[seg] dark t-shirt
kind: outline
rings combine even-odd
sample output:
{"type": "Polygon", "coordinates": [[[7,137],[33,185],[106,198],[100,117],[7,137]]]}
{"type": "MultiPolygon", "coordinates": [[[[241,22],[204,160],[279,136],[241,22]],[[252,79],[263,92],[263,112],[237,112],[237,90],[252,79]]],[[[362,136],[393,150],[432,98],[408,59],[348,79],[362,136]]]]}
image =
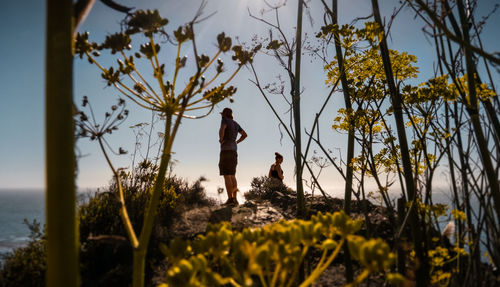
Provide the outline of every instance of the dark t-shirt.
{"type": "Polygon", "coordinates": [[[270,177],[273,178],[278,179],[279,181],[283,181],[282,180],[279,176],[279,174],[277,170],[276,169],[275,165],[273,164],[270,169],[270,177]]]}
{"type": "Polygon", "coordinates": [[[226,128],[224,132],[224,136],[223,140],[221,144],[221,150],[232,150],[236,151],[237,149],[236,139],[239,132],[243,130],[236,121],[235,121],[230,118],[225,118],[223,117],[221,121],[221,127],[224,123],[226,126],[226,128]]]}

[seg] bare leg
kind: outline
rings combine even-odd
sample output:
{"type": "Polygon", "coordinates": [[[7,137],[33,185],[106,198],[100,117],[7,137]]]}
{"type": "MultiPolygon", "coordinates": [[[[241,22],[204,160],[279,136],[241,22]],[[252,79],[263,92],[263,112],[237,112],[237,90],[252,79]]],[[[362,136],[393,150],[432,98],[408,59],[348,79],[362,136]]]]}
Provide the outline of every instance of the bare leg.
{"type": "Polygon", "coordinates": [[[232,191],[232,197],[235,199],[237,199],[237,192],[238,188],[237,185],[237,181],[235,175],[232,175],[231,178],[233,188],[232,191]]]}
{"type": "Polygon", "coordinates": [[[234,198],[233,197],[233,193],[234,187],[232,177],[235,177],[232,175],[224,175],[224,179],[227,193],[228,195],[228,199],[234,198]]]}

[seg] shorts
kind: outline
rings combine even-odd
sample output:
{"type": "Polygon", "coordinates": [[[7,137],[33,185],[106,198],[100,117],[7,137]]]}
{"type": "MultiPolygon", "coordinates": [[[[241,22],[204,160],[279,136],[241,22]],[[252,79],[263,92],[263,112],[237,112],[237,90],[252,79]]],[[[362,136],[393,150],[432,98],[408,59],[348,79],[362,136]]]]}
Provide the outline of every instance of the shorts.
{"type": "Polygon", "coordinates": [[[221,175],[235,175],[236,171],[237,159],[237,152],[233,150],[224,150],[220,152],[219,168],[220,174],[221,175]]]}

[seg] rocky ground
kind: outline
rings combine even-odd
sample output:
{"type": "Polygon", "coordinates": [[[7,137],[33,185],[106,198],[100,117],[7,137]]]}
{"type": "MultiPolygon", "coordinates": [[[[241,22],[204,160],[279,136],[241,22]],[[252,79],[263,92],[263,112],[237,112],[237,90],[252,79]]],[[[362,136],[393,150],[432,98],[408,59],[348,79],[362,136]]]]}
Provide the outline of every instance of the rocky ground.
{"type": "MultiPolygon", "coordinates": [[[[193,238],[197,235],[205,232],[208,223],[217,223],[223,221],[227,221],[231,222],[233,229],[240,230],[247,227],[260,227],[283,219],[287,220],[296,218],[296,194],[286,194],[279,192],[265,194],[263,198],[248,200],[243,204],[236,206],[225,206],[203,207],[191,209],[186,211],[181,215],[180,219],[176,220],[170,228],[170,235],[174,236],[178,236],[186,239],[193,238]]],[[[365,219],[365,212],[368,217],[373,230],[371,233],[377,237],[389,238],[392,233],[392,229],[386,216],[384,215],[385,209],[374,205],[368,201],[360,202],[354,200],[351,209],[351,216],[355,218],[361,218],[365,219]]],[[[316,214],[318,212],[331,212],[340,211],[343,207],[344,202],[342,199],[306,196],[307,208],[310,215],[316,214]]]]}

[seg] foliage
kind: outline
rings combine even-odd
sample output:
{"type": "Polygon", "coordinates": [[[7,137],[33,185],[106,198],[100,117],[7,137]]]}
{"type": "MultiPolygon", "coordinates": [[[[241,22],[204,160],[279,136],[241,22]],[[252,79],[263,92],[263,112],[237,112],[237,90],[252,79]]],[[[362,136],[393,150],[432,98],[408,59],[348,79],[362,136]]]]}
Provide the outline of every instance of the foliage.
{"type": "MultiPolygon", "coordinates": [[[[210,226],[206,234],[198,236],[194,241],[183,241],[175,238],[168,247],[163,245],[162,250],[171,265],[166,274],[166,283],[159,286],[221,286],[225,285],[238,286],[292,286],[297,280],[300,267],[307,253],[317,249],[322,255],[312,271],[299,286],[310,286],[334,260],[346,242],[354,258],[358,260],[364,270],[356,282],[362,282],[371,272],[383,272],[392,265],[395,257],[390,251],[388,245],[379,239],[367,240],[363,237],[354,235],[361,227],[363,221],[350,219],[343,211],[334,213],[318,214],[312,217],[310,221],[299,220],[283,221],[257,229],[245,229],[240,232],[233,232],[229,223],[210,226]]],[[[401,277],[392,275],[391,280],[401,279],[401,277]]]]}
{"type": "Polygon", "coordinates": [[[186,109],[191,110],[208,107],[212,107],[219,102],[234,95],[236,88],[227,85],[241,67],[253,60],[253,56],[256,50],[248,51],[237,45],[232,46],[232,39],[221,32],[217,37],[218,52],[212,57],[203,54],[197,55],[196,46],[194,52],[195,60],[193,64],[197,69],[196,73],[191,77],[186,87],[179,93],[175,90],[178,73],[183,68],[187,67],[187,56],[180,58],[181,46],[189,42],[194,42],[195,36],[193,26],[200,14],[191,22],[179,28],[173,32],[177,48],[176,64],[172,68],[174,76],[171,82],[163,79],[167,73],[165,64],[159,64],[159,58],[161,47],[154,38],[168,36],[163,27],[169,23],[168,19],[162,18],[157,10],[139,10],[125,18],[125,31],[112,34],[107,36],[104,42],[100,44],[89,41],[89,33],[78,34],[75,43],[75,52],[80,58],[87,57],[90,63],[95,64],[102,72],[101,77],[107,81],[108,86],[114,86],[124,95],[143,108],[150,109],[165,114],[182,114],[186,109]],[[232,58],[237,64],[237,68],[228,79],[210,90],[206,90],[225,70],[225,63],[217,56],[230,51],[235,52],[232,58]],[[147,81],[144,73],[138,70],[136,62],[145,57],[153,69],[153,75],[158,81],[160,91],[155,91],[147,81]],[[98,58],[103,50],[109,50],[111,54],[118,56],[117,65],[106,69],[98,63],[98,58]],[[146,41],[138,50],[130,55],[125,54],[133,49],[131,37],[137,34],[145,36],[146,41]],[[217,63],[214,75],[209,79],[205,80],[204,74],[208,73],[208,69],[213,63],[217,63]],[[194,100],[195,95],[202,95],[200,99],[194,100]]]}
{"type": "MultiPolygon", "coordinates": [[[[477,279],[483,280],[480,270],[484,267],[479,255],[482,248],[498,255],[498,220],[500,196],[497,177],[500,124],[498,120],[498,97],[486,59],[489,55],[473,46],[478,44],[482,48],[480,33],[485,22],[467,18],[464,11],[459,11],[462,26],[457,26],[455,10],[464,10],[464,1],[455,1],[452,6],[446,1],[404,1],[401,7],[409,3],[418,16],[433,24],[424,29],[434,37],[437,60],[434,76],[426,81],[416,81],[419,72],[416,57],[407,53],[387,49],[383,33],[389,33],[392,20],[386,27],[381,27],[377,1],[373,0],[372,4],[376,23],[359,18],[349,25],[325,24],[316,36],[324,40],[325,46],[334,41],[342,46],[345,56],[343,64],[347,81],[342,82],[343,88],[351,97],[352,107],[341,108],[333,118],[333,129],[345,134],[354,128],[360,150],[352,162],[358,184],[358,191],[353,191],[358,197],[373,194],[364,183],[370,180],[377,184],[376,190],[389,210],[389,219],[395,213],[391,211],[393,202],[389,196],[389,187],[400,181],[402,199],[413,203],[401,209],[398,220],[391,220],[396,232],[402,233],[405,223],[412,226],[413,248],[420,249],[417,261],[413,262],[416,270],[426,270],[422,273],[417,273],[417,284],[453,285],[478,284],[477,279]],[[439,218],[446,215],[448,206],[433,203],[433,195],[436,189],[433,181],[444,173],[447,177],[453,205],[455,209],[451,212],[457,226],[456,241],[453,246],[434,231],[439,229],[439,218]],[[451,34],[460,35],[459,47],[450,44],[451,34]],[[467,55],[467,49],[474,49],[475,56],[467,55]],[[388,117],[397,114],[396,123],[388,117]],[[475,61],[480,54],[484,61],[475,61]],[[474,259],[468,260],[459,259],[465,256],[474,259]],[[394,122],[399,129],[391,129],[394,122]],[[493,197],[494,208],[489,202],[493,197]],[[395,135],[396,130],[399,138],[399,144],[395,135]],[[471,253],[465,255],[464,248],[471,253]],[[486,67],[479,67],[483,62],[486,67]],[[407,184],[405,189],[403,178],[407,184]],[[470,30],[471,36],[466,35],[470,30]]],[[[329,61],[325,55],[326,84],[335,87],[343,75],[342,67],[337,60],[329,61]]],[[[477,7],[467,6],[467,15],[472,15],[477,7]]],[[[325,3],[326,16],[334,15],[325,3]]],[[[401,246],[406,244],[402,238],[396,238],[401,246]]],[[[405,268],[403,259],[398,268],[405,268]]],[[[492,263],[489,272],[496,267],[492,263]]]]}
{"type": "Polygon", "coordinates": [[[26,247],[16,249],[10,254],[6,258],[0,269],[0,286],[5,287],[15,287],[19,286],[34,287],[40,287],[45,286],[45,273],[47,268],[46,255],[46,238],[42,233],[40,223],[35,220],[30,224],[25,218],[24,222],[30,230],[30,240],[26,247]]]}
{"type": "Polygon", "coordinates": [[[186,207],[201,206],[211,206],[215,205],[216,201],[214,199],[207,197],[204,187],[201,184],[207,180],[202,176],[192,184],[189,188],[184,180],[184,185],[180,194],[179,204],[186,207]]]}
{"type": "Polygon", "coordinates": [[[280,181],[273,178],[270,178],[266,176],[262,176],[258,177],[253,177],[251,184],[251,188],[248,192],[244,193],[245,200],[255,200],[269,198],[270,193],[279,192],[285,194],[295,193],[293,190],[285,185],[280,181]]]}
{"type": "MultiPolygon", "coordinates": [[[[370,177],[374,179],[377,186],[374,192],[368,190],[368,196],[382,199],[391,213],[392,205],[388,193],[389,187],[395,183],[393,175],[398,173],[401,154],[400,148],[393,130],[388,121],[388,117],[394,114],[393,105],[387,102],[390,97],[383,61],[380,55],[378,44],[381,29],[374,22],[367,22],[363,28],[356,28],[351,25],[345,25],[340,28],[336,25],[324,27],[318,37],[327,38],[334,32],[339,32],[341,44],[345,51],[345,56],[343,62],[345,68],[346,84],[343,88],[349,91],[351,108],[340,108],[333,120],[332,129],[341,132],[348,132],[352,127],[356,142],[362,147],[361,152],[353,157],[350,163],[360,183],[365,182],[365,177],[370,177]]],[[[418,73],[416,57],[407,53],[390,50],[389,56],[394,74],[394,79],[399,87],[408,81],[417,77],[418,73]]],[[[333,86],[340,81],[341,74],[337,60],[331,60],[323,67],[327,73],[326,84],[333,86]]],[[[367,198],[363,187],[363,194],[355,193],[358,198],[367,198]]]]}
{"type": "MultiPolygon", "coordinates": [[[[131,261],[131,247],[125,243],[126,232],[119,214],[120,203],[117,197],[116,183],[112,183],[107,191],[97,193],[90,197],[87,203],[81,205],[79,210],[80,218],[80,239],[82,243],[82,264],[83,284],[87,286],[113,284],[126,284],[130,283],[131,261]],[[111,242],[106,243],[110,238],[111,242]]],[[[153,263],[161,260],[160,252],[158,248],[160,242],[166,242],[169,234],[165,232],[173,221],[185,210],[198,206],[214,205],[214,201],[208,198],[202,185],[203,177],[191,184],[180,178],[173,175],[166,179],[163,190],[159,200],[158,214],[156,218],[147,259],[149,263],[145,273],[147,281],[151,280],[153,263]]],[[[151,196],[150,188],[158,168],[152,163],[146,161],[140,163],[133,172],[122,174],[124,185],[125,203],[128,209],[131,222],[135,228],[141,229],[144,218],[144,207],[151,196]],[[140,178],[140,180],[131,180],[132,175],[135,179],[140,178]]]]}
{"type": "Polygon", "coordinates": [[[438,286],[448,286],[450,282],[451,276],[457,276],[458,272],[460,272],[460,269],[456,263],[459,257],[466,255],[465,249],[456,246],[452,249],[444,248],[439,246],[434,249],[429,250],[428,254],[430,261],[431,268],[430,272],[431,278],[431,284],[438,286]],[[450,265],[455,262],[455,267],[450,269],[450,265]]]}
{"type": "MultiPolygon", "coordinates": [[[[131,282],[132,258],[130,245],[126,243],[126,232],[119,215],[120,203],[117,197],[116,185],[114,181],[107,189],[88,195],[79,207],[79,220],[81,249],[80,254],[80,262],[82,286],[110,286],[127,285],[131,282]]],[[[166,181],[161,197],[149,254],[147,259],[152,265],[148,265],[146,272],[146,278],[150,281],[153,271],[151,266],[162,259],[159,249],[159,242],[168,242],[168,234],[163,232],[184,210],[199,206],[210,206],[216,203],[206,196],[202,178],[191,184],[180,178],[172,175],[166,181]]],[[[46,237],[43,233],[38,222],[29,223],[25,222],[31,232],[30,241],[26,247],[18,248],[5,259],[0,271],[0,286],[45,286],[46,254],[46,237]]],[[[148,181],[153,180],[157,167],[149,162],[143,162],[136,167],[134,175],[141,177],[143,181],[131,181],[129,177],[132,173],[123,175],[125,186],[125,201],[130,213],[130,217],[134,225],[140,228],[143,221],[145,203],[151,197],[150,190],[141,188],[152,184],[148,181]]]]}
{"type": "MultiPolygon", "coordinates": [[[[449,237],[455,234],[454,225],[455,220],[458,224],[462,224],[466,221],[466,216],[464,212],[459,210],[454,209],[449,212],[449,214],[453,220],[449,224],[453,227],[447,230],[448,226],[443,231],[443,235],[432,237],[432,241],[433,247],[427,251],[428,255],[430,267],[429,273],[430,277],[430,281],[433,286],[449,286],[451,282],[451,278],[456,278],[462,272],[460,262],[469,255],[463,246],[464,243],[467,245],[467,249],[472,249],[471,242],[462,242],[456,240],[452,245],[449,237]]],[[[415,204],[418,212],[423,219],[424,217],[428,223],[434,220],[438,221],[439,219],[448,215],[449,206],[444,204],[439,204],[427,205],[417,200],[415,204]]],[[[410,260],[415,260],[413,250],[410,254],[410,260]]]]}
{"type": "MultiPolygon", "coordinates": [[[[80,221],[80,237],[83,242],[90,234],[97,235],[103,234],[126,235],[119,213],[120,203],[117,197],[117,186],[115,180],[110,186],[108,190],[104,192],[98,192],[91,196],[85,204],[81,205],[79,209],[80,221]]],[[[184,206],[189,207],[196,205],[212,205],[213,203],[206,196],[200,179],[190,186],[187,182],[173,175],[165,179],[164,188],[160,197],[159,214],[158,221],[163,225],[169,225],[182,210],[184,206]]],[[[151,195],[150,191],[151,185],[157,171],[157,166],[148,161],[143,161],[134,169],[134,173],[122,173],[122,181],[124,185],[125,203],[129,211],[130,217],[134,226],[139,230],[143,221],[144,210],[144,206],[149,199],[151,195]],[[130,180],[133,175],[136,180],[130,180]]]]}
{"type": "MultiPolygon", "coordinates": [[[[443,35],[450,35],[444,19],[454,22],[454,15],[445,0],[440,7],[451,11],[441,11],[443,25],[430,16],[436,42],[441,74],[417,85],[408,83],[418,76],[416,57],[405,52],[387,51],[383,62],[378,50],[384,35],[383,27],[374,22],[366,22],[362,25],[325,25],[317,36],[328,40],[335,33],[341,34],[340,43],[345,51],[345,64],[348,82],[343,88],[351,94],[352,108],[340,109],[331,126],[338,131],[354,131],[361,150],[347,165],[353,168],[359,183],[356,195],[365,197],[365,176],[377,182],[376,190],[382,197],[392,217],[392,203],[388,191],[391,186],[406,175],[407,189],[401,186],[403,199],[413,201],[400,215],[399,222],[393,220],[394,230],[403,230],[407,218],[413,227],[414,249],[422,246],[430,262],[429,276],[431,284],[448,285],[452,276],[467,277],[470,283],[476,278],[458,264],[465,243],[472,253],[466,269],[478,272],[481,261],[473,257],[484,244],[492,254],[492,260],[499,263],[498,226],[500,196],[496,174],[498,160],[488,164],[498,154],[500,127],[498,123],[498,101],[495,89],[482,82],[476,67],[480,62],[466,52],[471,49],[484,57],[472,44],[467,33],[475,29],[479,40],[478,28],[473,26],[474,18],[462,19],[462,28],[454,27],[454,35],[463,35],[460,50],[449,44],[445,50],[443,35]],[[452,213],[461,231],[453,248],[442,248],[439,237],[432,237],[433,227],[438,226],[438,218],[448,212],[445,205],[432,204],[433,180],[441,160],[447,157],[454,195],[453,202],[456,208],[452,213]],[[402,116],[397,119],[399,139],[406,142],[406,134],[399,132],[407,130],[412,138],[408,152],[405,142],[398,145],[388,118],[397,113],[402,116]],[[389,96],[402,98],[401,106],[387,101],[389,96]],[[400,159],[402,154],[411,159],[405,160],[403,173],[400,159]],[[471,210],[471,201],[479,200],[479,207],[471,210]],[[491,195],[494,199],[495,209],[490,206],[491,195]],[[409,217],[417,209],[418,218],[409,217]],[[412,187],[408,182],[415,182],[417,190],[412,187]],[[487,139],[481,134],[483,130],[487,132],[487,139]],[[443,73],[443,65],[447,69],[448,75],[443,73]],[[392,69],[394,79],[388,78],[392,69]],[[489,178],[485,182],[484,170],[489,178]],[[479,150],[482,159],[476,158],[479,150]],[[484,104],[485,113],[479,104],[484,104]]],[[[166,118],[165,145],[158,174],[164,174],[170,160],[171,147],[184,112],[192,112],[207,108],[211,112],[215,104],[225,99],[231,100],[237,89],[227,85],[243,64],[252,62],[256,50],[244,51],[241,46],[232,46],[231,38],[222,33],[217,36],[218,53],[212,57],[197,53],[193,25],[196,19],[174,31],[172,40],[178,48],[172,71],[159,62],[159,53],[165,51],[157,39],[168,35],[162,28],[169,22],[156,11],[138,11],[127,16],[124,33],[110,34],[102,44],[88,42],[88,33],[77,36],[76,52],[100,68],[103,79],[141,107],[153,110],[166,118]],[[192,43],[196,70],[180,90],[175,88],[179,71],[189,68],[187,56],[181,58],[181,44],[192,43]],[[214,82],[225,70],[224,61],[216,59],[220,53],[234,51],[233,60],[237,61],[236,71],[219,84],[214,82]],[[155,87],[147,83],[145,74],[136,70],[136,63],[140,59],[151,63],[155,87]],[[116,65],[107,69],[97,63],[99,53],[105,50],[118,57],[116,65]],[[132,40],[143,34],[147,41],[132,53],[132,40]],[[211,77],[205,80],[204,75],[213,63],[215,68],[211,77]],[[170,82],[165,80],[164,75],[174,75],[170,82]],[[173,125],[171,116],[178,117],[173,125]]],[[[211,242],[209,234],[190,245],[195,255],[177,261],[167,275],[176,283],[227,283],[245,285],[260,281],[264,285],[272,285],[282,279],[281,271],[270,271],[261,259],[279,248],[245,239],[245,244],[234,246],[233,242],[240,234],[233,234],[230,227],[224,225],[218,230],[212,230],[213,237],[230,246],[200,248],[197,244],[204,241],[211,242]],[[237,275],[223,260],[234,260],[242,269],[237,275]],[[192,277],[195,271],[202,277],[192,277]]],[[[181,201],[196,202],[188,196],[182,198],[162,175],[154,185],[155,176],[146,175],[144,193],[137,195],[137,205],[133,202],[124,202],[116,206],[128,206],[131,210],[131,219],[137,234],[143,221],[135,216],[147,202],[154,202],[148,209],[154,214],[158,204],[160,211],[159,221],[169,217],[172,208],[181,201]]],[[[352,254],[366,269],[355,282],[362,281],[365,275],[386,268],[384,256],[388,251],[383,242],[374,240],[365,246],[362,238],[350,235],[345,238],[352,254]],[[379,254],[382,260],[374,260],[379,254]]],[[[263,177],[254,179],[251,192],[245,194],[245,198],[264,198],[272,192],[289,192],[286,187],[263,177]]],[[[283,60],[287,55],[294,55],[286,39],[272,40],[266,48],[280,60],[281,65],[291,70],[283,60]]],[[[337,61],[328,61],[324,67],[328,74],[326,84],[335,87],[342,73],[337,61]]],[[[429,6],[422,5],[420,1],[405,1],[421,5],[419,15],[433,16],[429,6]]],[[[95,139],[113,131],[102,124],[102,130],[94,131],[95,139]]],[[[325,245],[336,248],[342,236],[338,234],[325,245]]],[[[125,198],[133,197],[137,194],[125,186],[125,198]]],[[[271,267],[288,266],[278,261],[289,257],[281,256],[271,267]]],[[[116,175],[117,190],[126,176],[116,175]]],[[[107,226],[110,230],[121,229],[120,224],[107,226]]],[[[463,10],[463,1],[458,0],[455,6],[463,10]]],[[[426,260],[415,262],[415,266],[428,264],[426,260]]],[[[299,164],[297,180],[301,182],[301,169],[299,164]]],[[[165,253],[172,254],[169,248],[165,253]]]]}

